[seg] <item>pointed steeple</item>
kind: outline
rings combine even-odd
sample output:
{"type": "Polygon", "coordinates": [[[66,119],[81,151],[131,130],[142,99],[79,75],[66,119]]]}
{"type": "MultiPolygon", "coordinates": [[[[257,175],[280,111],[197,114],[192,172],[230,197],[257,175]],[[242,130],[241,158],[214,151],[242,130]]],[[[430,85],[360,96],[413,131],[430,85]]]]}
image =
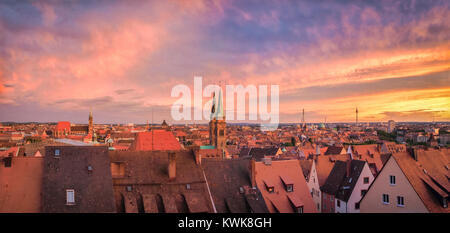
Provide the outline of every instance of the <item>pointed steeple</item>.
{"type": "Polygon", "coordinates": [[[210,118],[212,121],[215,116],[216,108],[215,110],[216,101],[215,97],[215,93],[214,91],[213,96],[211,111],[210,118]]]}
{"type": "Polygon", "coordinates": [[[217,111],[216,115],[217,119],[224,119],[223,100],[222,102],[222,91],[220,88],[219,92],[218,103],[217,111]]]}

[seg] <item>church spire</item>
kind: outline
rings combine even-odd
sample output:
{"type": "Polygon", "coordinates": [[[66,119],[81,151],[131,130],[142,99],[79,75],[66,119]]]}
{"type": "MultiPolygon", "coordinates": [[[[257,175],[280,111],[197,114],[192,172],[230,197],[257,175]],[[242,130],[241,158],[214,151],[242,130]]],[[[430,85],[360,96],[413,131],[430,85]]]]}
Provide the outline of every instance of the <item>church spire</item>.
{"type": "Polygon", "coordinates": [[[215,93],[214,91],[213,96],[212,105],[210,119],[213,120],[216,114],[215,113],[216,111],[215,106],[216,102],[215,97],[215,93]]]}
{"type": "Polygon", "coordinates": [[[219,89],[219,94],[218,101],[217,105],[218,103],[217,111],[216,115],[217,119],[224,119],[223,103],[222,98],[222,91],[223,90],[219,89]]]}

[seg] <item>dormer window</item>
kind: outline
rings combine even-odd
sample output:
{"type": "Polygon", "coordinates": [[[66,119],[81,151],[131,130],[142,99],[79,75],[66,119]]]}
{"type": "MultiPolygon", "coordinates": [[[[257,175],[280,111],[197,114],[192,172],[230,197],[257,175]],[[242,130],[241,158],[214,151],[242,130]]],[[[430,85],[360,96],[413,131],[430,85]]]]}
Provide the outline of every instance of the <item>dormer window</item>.
{"type": "Polygon", "coordinates": [[[285,187],[287,193],[288,192],[292,192],[294,191],[293,182],[289,177],[285,176],[280,176],[281,180],[285,187]]]}
{"type": "Polygon", "coordinates": [[[289,199],[294,211],[297,213],[303,213],[303,209],[304,205],[302,200],[297,196],[296,196],[293,194],[288,194],[288,199],[289,199]]]}
{"type": "Polygon", "coordinates": [[[286,186],[286,191],[289,192],[293,192],[293,186],[294,185],[290,184],[286,186]]]}
{"type": "Polygon", "coordinates": [[[273,193],[274,191],[274,186],[271,182],[267,181],[264,181],[266,188],[269,193],[273,193]]]}

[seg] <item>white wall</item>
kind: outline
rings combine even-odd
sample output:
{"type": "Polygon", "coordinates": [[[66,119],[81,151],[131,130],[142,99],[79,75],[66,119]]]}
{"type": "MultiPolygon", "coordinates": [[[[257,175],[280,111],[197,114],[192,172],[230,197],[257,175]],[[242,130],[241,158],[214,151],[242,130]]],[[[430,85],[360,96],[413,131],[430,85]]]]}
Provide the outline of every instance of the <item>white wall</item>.
{"type": "Polygon", "coordinates": [[[321,212],[321,194],[320,187],[317,175],[317,172],[314,160],[313,161],[313,162],[310,173],[308,178],[308,182],[307,184],[310,191],[315,190],[313,193],[313,200],[316,207],[316,208],[319,207],[317,210],[319,211],[317,212],[321,212]]]}
{"type": "Polygon", "coordinates": [[[359,213],[360,211],[359,209],[355,209],[355,203],[359,202],[362,198],[361,194],[361,190],[368,190],[370,184],[374,181],[374,177],[367,163],[365,163],[364,167],[359,177],[351,195],[348,201],[348,205],[347,212],[350,213],[359,213]],[[366,184],[364,184],[364,177],[369,177],[369,182],[366,184]]]}

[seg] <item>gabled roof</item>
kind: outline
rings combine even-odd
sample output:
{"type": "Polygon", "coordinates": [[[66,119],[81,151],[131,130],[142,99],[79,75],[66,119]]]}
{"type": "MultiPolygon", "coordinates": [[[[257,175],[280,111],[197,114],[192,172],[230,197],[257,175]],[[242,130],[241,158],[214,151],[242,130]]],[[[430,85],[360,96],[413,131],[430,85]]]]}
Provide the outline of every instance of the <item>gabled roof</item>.
{"type": "Polygon", "coordinates": [[[378,146],[377,144],[370,144],[368,145],[353,145],[353,151],[358,154],[363,154],[365,155],[379,153],[378,146]]]}
{"type": "Polygon", "coordinates": [[[154,150],[159,151],[166,151],[171,150],[175,151],[177,150],[181,150],[181,146],[180,144],[171,131],[161,130],[153,130],[149,132],[141,132],[137,133],[135,141],[131,144],[130,150],[137,151],[150,151],[154,150]]]}
{"type": "Polygon", "coordinates": [[[344,147],[334,146],[330,146],[326,149],[328,150],[323,154],[327,155],[334,154],[341,154],[342,152],[343,149],[344,151],[344,147]]]}
{"type": "Polygon", "coordinates": [[[329,175],[333,168],[336,161],[346,161],[351,158],[346,154],[342,154],[344,155],[337,155],[317,156],[316,159],[316,169],[319,183],[320,187],[324,185],[329,175]]]}
{"type": "Polygon", "coordinates": [[[303,173],[304,177],[307,178],[308,178],[312,167],[313,161],[311,160],[299,160],[303,173]]]}
{"type": "Polygon", "coordinates": [[[275,156],[279,150],[279,148],[278,147],[274,147],[258,148],[254,147],[256,148],[251,148],[249,155],[253,158],[257,159],[258,160],[264,158],[264,156],[275,156]]]}
{"type": "Polygon", "coordinates": [[[418,150],[417,155],[418,161],[415,160],[410,153],[406,152],[393,153],[392,156],[395,160],[406,177],[429,211],[438,213],[441,212],[449,213],[450,209],[448,207],[443,209],[440,198],[448,198],[448,193],[450,185],[448,177],[449,171],[446,167],[450,167],[450,154],[445,150],[418,150]]]}
{"type": "Polygon", "coordinates": [[[225,213],[229,212],[234,213],[246,213],[250,212],[257,213],[267,213],[268,211],[259,189],[254,190],[254,193],[250,192],[251,186],[249,164],[250,166],[250,159],[234,159],[230,160],[214,159],[202,160],[202,167],[205,173],[215,206],[218,213],[225,213]],[[241,188],[243,192],[241,194],[241,188]]]}
{"type": "Polygon", "coordinates": [[[339,190],[336,195],[336,199],[337,198],[344,201],[345,202],[347,202],[352,193],[355,186],[359,178],[366,163],[365,161],[357,160],[352,160],[350,163],[350,172],[349,176],[344,179],[339,188],[339,190]]]}
{"type": "Polygon", "coordinates": [[[62,131],[66,130],[67,132],[70,131],[71,127],[70,122],[66,121],[61,121],[57,123],[55,130],[58,131],[62,131]]]}
{"type": "Polygon", "coordinates": [[[256,182],[263,196],[267,206],[270,212],[293,213],[295,210],[291,201],[292,198],[297,204],[299,199],[303,204],[303,212],[308,213],[316,213],[316,208],[303,175],[300,164],[298,160],[277,160],[268,165],[262,162],[255,162],[256,182]],[[280,177],[288,177],[293,181],[288,181],[293,183],[293,192],[287,192],[285,185],[280,177]],[[274,187],[274,192],[269,193],[264,182],[270,182],[274,187]]]}
{"type": "Polygon", "coordinates": [[[243,158],[245,157],[249,157],[250,148],[245,147],[243,148],[242,148],[240,152],[239,157],[243,158]]]}
{"type": "Polygon", "coordinates": [[[347,163],[342,161],[336,161],[332,169],[327,178],[325,183],[321,188],[322,192],[324,192],[331,195],[336,195],[346,175],[347,169],[347,163]]]}

